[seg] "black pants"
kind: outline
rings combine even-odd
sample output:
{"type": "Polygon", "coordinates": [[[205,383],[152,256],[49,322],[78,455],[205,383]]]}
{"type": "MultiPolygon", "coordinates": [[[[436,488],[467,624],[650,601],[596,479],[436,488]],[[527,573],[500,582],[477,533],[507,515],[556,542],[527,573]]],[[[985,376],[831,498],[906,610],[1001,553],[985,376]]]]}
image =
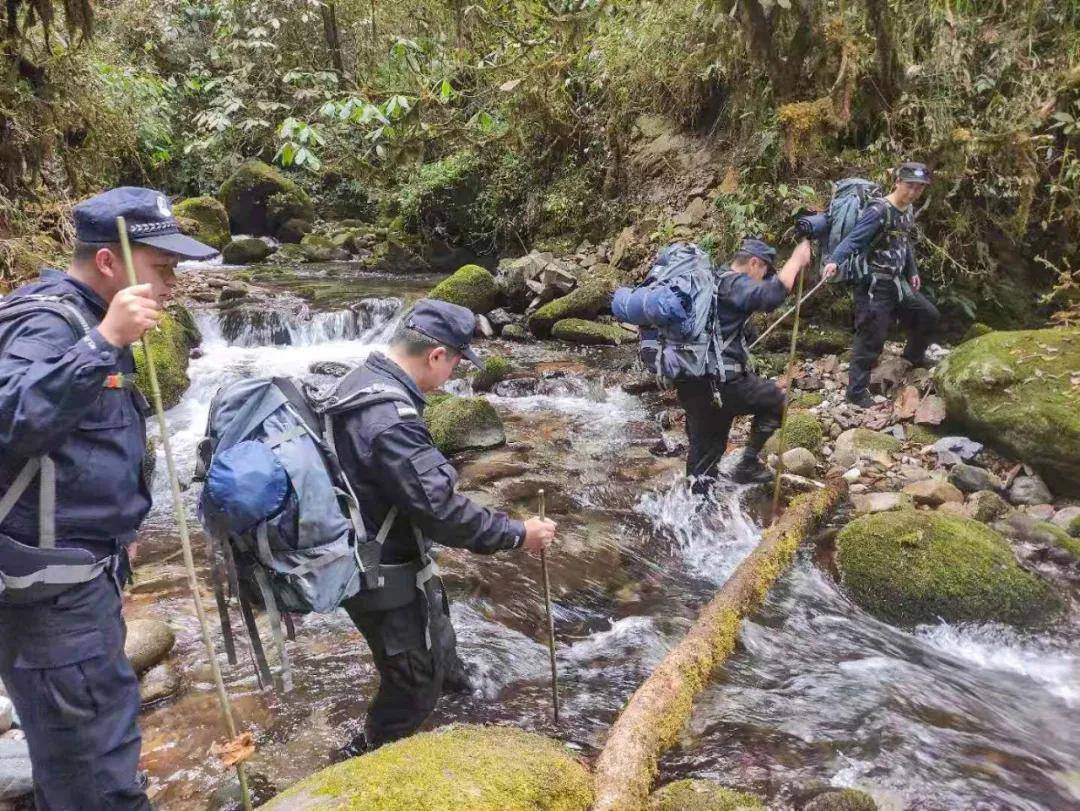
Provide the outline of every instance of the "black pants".
{"type": "Polygon", "coordinates": [[[138,680],[124,653],[126,629],[121,613],[121,598],[117,583],[108,572],[87,583],[76,585],[51,601],[30,606],[0,607],[0,676],[14,704],[27,739],[32,765],[38,811],[144,811],[152,807],[137,780],[141,740],[138,722],[140,700],[138,680]]]}
{"type": "Polygon", "coordinates": [[[855,330],[849,372],[848,397],[857,396],[868,389],[872,368],[883,349],[889,331],[897,315],[908,334],[908,341],[902,356],[916,365],[922,362],[940,319],[939,311],[922,293],[906,290],[902,300],[894,283],[880,280],[875,287],[871,298],[868,282],[857,287],[854,292],[855,330]]]}
{"type": "Polygon", "coordinates": [[[699,480],[695,485],[695,491],[702,492],[716,476],[718,465],[725,451],[733,419],[738,415],[753,414],[753,419],[746,451],[756,454],[760,452],[768,438],[780,427],[785,397],[780,388],[772,381],[747,373],[721,383],[706,379],[687,381],[676,384],[679,400],[686,413],[686,427],[689,445],[686,474],[699,480]]]}
{"type": "Polygon", "coordinates": [[[426,599],[419,597],[405,606],[384,611],[364,611],[355,600],[345,600],[344,607],[367,641],[380,676],[379,687],[368,709],[365,731],[370,746],[377,747],[411,734],[419,728],[435,708],[446,681],[461,665],[456,649],[456,635],[449,616],[449,606],[441,580],[435,578],[428,583],[426,599]],[[426,644],[425,625],[430,637],[430,649],[426,644]]]}

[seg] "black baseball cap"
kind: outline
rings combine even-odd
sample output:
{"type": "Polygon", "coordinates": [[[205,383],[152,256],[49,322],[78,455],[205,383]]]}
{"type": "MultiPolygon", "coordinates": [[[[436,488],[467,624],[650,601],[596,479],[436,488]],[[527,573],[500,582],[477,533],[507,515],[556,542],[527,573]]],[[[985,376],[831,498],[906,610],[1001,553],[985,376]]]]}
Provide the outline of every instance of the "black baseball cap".
{"type": "Polygon", "coordinates": [[[759,239],[748,238],[743,240],[738,251],[758,258],[767,264],[770,270],[775,270],[775,263],[777,255],[776,249],[759,239]]]}
{"type": "Polygon", "coordinates": [[[930,185],[932,178],[932,172],[925,164],[918,162],[910,161],[902,164],[897,169],[896,176],[899,181],[918,183],[925,185],[930,185]]]}
{"type": "Polygon", "coordinates": [[[106,245],[118,243],[120,239],[116,219],[121,216],[125,218],[130,243],[153,247],[185,259],[207,259],[217,254],[217,250],[182,233],[165,195],[152,189],[137,187],[120,187],[101,193],[76,205],[72,211],[77,240],[90,244],[106,245]]]}
{"type": "Polygon", "coordinates": [[[476,327],[476,318],[473,312],[466,307],[435,299],[420,299],[406,315],[404,321],[405,326],[457,351],[474,365],[478,367],[482,367],[482,362],[469,346],[476,327]]]}

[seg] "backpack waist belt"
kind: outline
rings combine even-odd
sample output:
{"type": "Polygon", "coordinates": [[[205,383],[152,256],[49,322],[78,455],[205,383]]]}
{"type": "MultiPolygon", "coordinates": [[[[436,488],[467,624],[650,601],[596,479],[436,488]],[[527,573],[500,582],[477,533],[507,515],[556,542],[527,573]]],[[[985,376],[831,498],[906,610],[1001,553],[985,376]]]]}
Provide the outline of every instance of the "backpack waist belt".
{"type": "Polygon", "coordinates": [[[875,271],[871,273],[871,280],[868,292],[871,299],[873,299],[875,288],[879,282],[889,282],[895,285],[897,292],[898,300],[902,301],[905,297],[905,294],[900,273],[888,273],[875,271]]]}

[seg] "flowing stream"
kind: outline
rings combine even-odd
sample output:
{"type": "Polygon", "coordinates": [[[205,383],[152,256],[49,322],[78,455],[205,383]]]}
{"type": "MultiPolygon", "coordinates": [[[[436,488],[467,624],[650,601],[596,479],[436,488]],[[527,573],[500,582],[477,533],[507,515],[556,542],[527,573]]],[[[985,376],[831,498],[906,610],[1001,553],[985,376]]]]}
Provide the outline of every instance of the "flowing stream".
{"type": "MultiPolygon", "coordinates": [[[[508,723],[560,736],[587,757],[594,757],[619,709],[757,541],[761,528],[748,490],[723,488],[706,499],[692,496],[681,477],[682,460],[657,458],[647,450],[659,435],[660,402],[626,394],[607,378],[630,350],[576,350],[555,344],[502,346],[518,364],[550,383],[537,392],[488,394],[507,425],[508,446],[461,460],[461,485],[483,502],[524,515],[535,510],[535,491],[543,486],[562,541],[551,557],[564,724],[553,730],[538,562],[520,553],[483,557],[455,550],[441,552],[461,653],[476,669],[477,693],[443,698],[431,722],[508,723]]],[[[801,789],[814,782],[863,788],[888,809],[1059,809],[1080,807],[1080,631],[1071,623],[1037,635],[989,625],[958,627],[943,624],[904,631],[879,623],[852,605],[806,549],[772,591],[764,608],[743,622],[737,651],[699,700],[679,743],[661,762],[661,778],[712,777],[768,798],[772,808],[789,808],[801,789]]],[[[259,800],[328,764],[330,752],[357,732],[377,677],[361,637],[341,611],[297,618],[297,641],[290,643],[296,687],[287,697],[258,688],[245,639],[239,636],[239,663],[224,670],[237,716],[260,742],[250,768],[259,800]]],[[[143,713],[144,760],[160,810],[229,807],[231,777],[206,754],[212,741],[224,735],[178,555],[167,484],[159,474],[129,615],[163,618],[179,630],[176,657],[186,686],[180,697],[143,713]]],[[[182,473],[189,475],[214,391],[228,381],[251,375],[305,375],[314,361],[358,362],[388,339],[401,305],[430,287],[427,281],[358,278],[351,280],[353,297],[366,303],[287,324],[288,344],[252,329],[226,341],[213,310],[197,313],[203,354],[190,365],[191,388],[167,419],[182,473]]],[[[185,496],[193,508],[197,484],[185,496]]]]}

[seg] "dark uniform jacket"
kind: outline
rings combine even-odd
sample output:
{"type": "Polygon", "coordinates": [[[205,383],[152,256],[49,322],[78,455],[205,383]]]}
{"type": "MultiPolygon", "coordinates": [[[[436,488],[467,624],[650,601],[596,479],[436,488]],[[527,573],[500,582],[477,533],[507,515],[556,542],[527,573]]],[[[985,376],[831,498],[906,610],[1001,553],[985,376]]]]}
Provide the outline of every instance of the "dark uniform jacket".
{"type": "MultiPolygon", "coordinates": [[[[142,473],[146,442],[144,416],[134,389],[104,387],[108,375],[118,372],[131,376],[136,368],[130,348],[118,349],[109,344],[94,327],[87,337],[78,337],[66,320],[54,312],[39,312],[0,324],[0,494],[6,490],[29,458],[48,454],[56,464],[57,486],[56,532],[58,546],[83,546],[99,556],[115,551],[114,542],[129,543],[152,505],[142,473]]],[[[28,294],[72,296],[92,327],[101,321],[108,307],[91,288],[61,271],[45,269],[39,281],[24,286],[0,301],[2,305],[28,294]]],[[[38,544],[38,486],[35,480],[0,526],[2,532],[29,546],[38,544]]]]}
{"type": "Polygon", "coordinates": [[[869,270],[873,273],[896,278],[903,276],[909,281],[919,273],[909,239],[914,225],[914,212],[912,206],[903,212],[884,200],[871,203],[861,215],[852,230],[837,246],[832,256],[825,261],[842,265],[852,256],[862,254],[874,244],[873,249],[866,258],[869,270]],[[878,239],[880,232],[888,225],[888,231],[878,239]]]}
{"type": "Polygon", "coordinates": [[[410,376],[382,353],[374,353],[341,384],[351,390],[375,384],[390,385],[406,393],[413,404],[388,402],[343,415],[336,426],[335,439],[341,463],[356,493],[369,537],[374,537],[392,505],[400,511],[383,547],[382,563],[392,564],[418,560],[419,552],[413,525],[422,533],[426,549],[434,542],[486,554],[521,546],[525,533],[524,524],[501,513],[483,507],[455,491],[457,472],[435,445],[422,417],[426,401],[410,376]]]}
{"type": "Polygon", "coordinates": [[[744,365],[747,361],[747,350],[743,335],[744,325],[753,312],[770,312],[780,305],[788,294],[788,290],[774,273],[758,282],[745,273],[735,272],[727,266],[721,268],[717,283],[716,324],[721,336],[721,341],[728,343],[723,353],[723,362],[728,365],[744,365]]]}

